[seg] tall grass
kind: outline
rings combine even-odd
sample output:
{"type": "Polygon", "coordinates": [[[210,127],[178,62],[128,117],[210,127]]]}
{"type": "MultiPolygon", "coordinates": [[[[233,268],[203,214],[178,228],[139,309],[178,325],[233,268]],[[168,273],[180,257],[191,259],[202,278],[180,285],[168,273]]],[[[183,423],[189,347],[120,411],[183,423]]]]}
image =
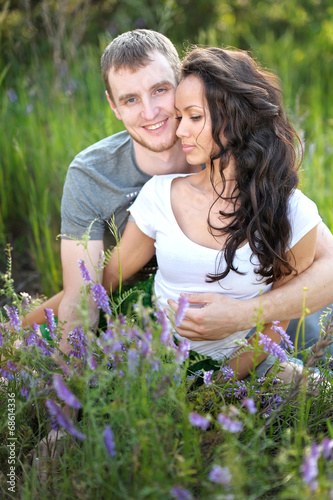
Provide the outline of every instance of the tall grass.
{"type": "MultiPolygon", "coordinates": [[[[41,274],[41,282],[45,293],[49,295],[59,290],[61,286],[61,269],[57,236],[60,231],[60,207],[62,188],[69,163],[79,151],[104,137],[122,129],[122,124],[115,119],[106,101],[99,66],[100,56],[108,41],[101,37],[100,46],[83,46],[75,59],[56,71],[50,62],[34,60],[28,70],[17,66],[15,62],[10,66],[0,70],[1,107],[0,118],[4,130],[0,137],[0,236],[2,244],[19,236],[26,238],[25,245],[41,274]],[[13,91],[17,97],[15,101],[13,91]]],[[[319,57],[316,44],[305,47],[295,47],[292,34],[288,32],[276,41],[268,34],[265,43],[258,45],[255,39],[248,40],[248,47],[262,64],[276,72],[281,80],[289,113],[304,140],[305,150],[301,186],[305,193],[316,202],[324,221],[333,229],[332,191],[333,97],[330,91],[331,71],[331,60],[319,57]]],[[[235,40],[221,40],[214,30],[201,35],[201,43],[233,45],[235,40]]]]}

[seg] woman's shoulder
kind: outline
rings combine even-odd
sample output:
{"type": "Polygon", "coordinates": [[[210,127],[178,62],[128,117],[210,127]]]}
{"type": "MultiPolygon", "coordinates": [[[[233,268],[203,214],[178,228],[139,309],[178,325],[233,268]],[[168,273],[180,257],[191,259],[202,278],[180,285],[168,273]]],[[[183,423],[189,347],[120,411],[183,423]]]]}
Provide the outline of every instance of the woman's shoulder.
{"type": "Polygon", "coordinates": [[[307,196],[299,189],[295,189],[292,193],[289,200],[289,209],[291,213],[295,212],[296,211],[300,211],[304,212],[306,211],[313,212],[317,213],[318,211],[316,203],[307,196]]]}

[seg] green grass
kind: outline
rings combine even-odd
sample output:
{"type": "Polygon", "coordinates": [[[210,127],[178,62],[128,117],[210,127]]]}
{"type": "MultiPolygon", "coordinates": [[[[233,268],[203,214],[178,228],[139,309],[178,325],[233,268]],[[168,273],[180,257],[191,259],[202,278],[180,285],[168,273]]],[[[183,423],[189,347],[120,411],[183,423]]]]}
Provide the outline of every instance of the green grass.
{"type": "MultiPolygon", "coordinates": [[[[61,289],[61,271],[58,235],[60,231],[60,208],[62,189],[68,165],[78,152],[104,137],[123,129],[122,125],[113,115],[104,95],[104,88],[99,67],[100,56],[106,41],[101,37],[100,46],[83,46],[75,59],[70,61],[62,76],[54,70],[50,61],[33,61],[27,70],[14,64],[0,70],[0,120],[5,126],[0,138],[0,241],[3,245],[9,240],[22,237],[41,276],[41,283],[45,294],[49,295],[61,289]],[[11,87],[17,96],[16,102],[10,102],[7,93],[11,87]]],[[[294,45],[292,33],[287,32],[280,39],[274,40],[271,35],[267,35],[266,42],[259,45],[255,39],[248,40],[248,46],[260,62],[279,76],[282,82],[287,110],[305,143],[305,155],[301,177],[301,186],[304,192],[317,203],[321,215],[326,224],[333,230],[332,190],[333,186],[332,166],[333,154],[333,97],[330,91],[331,59],[318,56],[319,48],[312,44],[302,47],[294,45]]],[[[215,30],[202,35],[202,43],[221,44],[228,45],[228,40],[220,40],[215,30]]]]}

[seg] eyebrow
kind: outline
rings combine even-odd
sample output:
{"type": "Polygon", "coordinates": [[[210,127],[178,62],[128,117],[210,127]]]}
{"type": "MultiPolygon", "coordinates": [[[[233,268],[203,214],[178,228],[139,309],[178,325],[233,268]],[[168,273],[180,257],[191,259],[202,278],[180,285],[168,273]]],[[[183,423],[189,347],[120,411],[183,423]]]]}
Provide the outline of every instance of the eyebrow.
{"type": "MultiPolygon", "coordinates": [[[[201,106],[193,104],[194,105],[190,105],[185,108],[184,107],[184,111],[186,111],[191,108],[194,107],[199,108],[203,110],[205,110],[205,107],[203,106],[201,106]]],[[[181,111],[175,106],[174,106],[177,111],[181,111]]]]}
{"type": "MultiPolygon", "coordinates": [[[[147,90],[151,91],[159,87],[166,86],[170,86],[175,87],[175,85],[169,80],[163,80],[163,81],[155,83],[147,90]]],[[[119,103],[123,103],[124,102],[130,98],[136,97],[139,94],[135,93],[127,93],[129,94],[124,94],[120,95],[118,99],[119,103]]]]}

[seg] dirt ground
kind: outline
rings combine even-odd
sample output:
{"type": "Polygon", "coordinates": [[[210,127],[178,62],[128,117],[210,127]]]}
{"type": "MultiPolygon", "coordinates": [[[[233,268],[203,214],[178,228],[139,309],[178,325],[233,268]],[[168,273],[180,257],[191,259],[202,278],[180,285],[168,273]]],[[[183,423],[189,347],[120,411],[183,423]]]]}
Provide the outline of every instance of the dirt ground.
{"type": "MultiPolygon", "coordinates": [[[[23,250],[22,245],[11,244],[12,248],[12,277],[14,280],[14,285],[16,293],[27,292],[33,297],[35,297],[43,293],[40,283],[40,275],[35,266],[28,249],[23,250]]],[[[0,256],[0,273],[6,272],[7,266],[5,247],[1,245],[0,256]]],[[[3,295],[0,294],[0,307],[8,303],[8,299],[3,295]]]]}

